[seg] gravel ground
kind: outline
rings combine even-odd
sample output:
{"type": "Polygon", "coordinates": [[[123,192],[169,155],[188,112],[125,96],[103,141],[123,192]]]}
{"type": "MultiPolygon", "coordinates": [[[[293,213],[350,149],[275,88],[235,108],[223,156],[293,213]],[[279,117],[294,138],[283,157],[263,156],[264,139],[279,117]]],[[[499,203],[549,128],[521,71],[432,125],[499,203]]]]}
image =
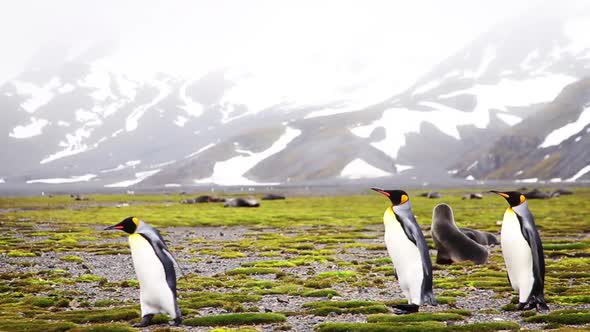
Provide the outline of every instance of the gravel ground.
{"type": "MultiPolygon", "coordinates": [[[[246,257],[231,259],[220,259],[215,256],[198,254],[189,250],[198,251],[204,247],[211,248],[210,241],[232,241],[244,238],[252,229],[240,227],[178,227],[161,229],[185,272],[198,274],[202,276],[214,276],[238,267],[247,262],[281,259],[276,257],[269,258],[250,254],[246,257]],[[206,245],[202,243],[190,244],[197,238],[206,240],[206,245]],[[197,263],[188,260],[196,257],[200,258],[197,263]]],[[[0,267],[1,272],[31,272],[59,268],[71,273],[73,278],[86,274],[93,274],[107,278],[109,282],[117,282],[135,279],[134,272],[130,255],[97,255],[90,253],[69,251],[64,253],[48,252],[39,257],[13,258],[1,258],[7,262],[0,267]],[[59,257],[66,255],[79,255],[84,259],[84,263],[63,262],[59,257]],[[35,262],[31,267],[14,264],[24,261],[35,262]]],[[[469,294],[465,297],[458,297],[455,308],[468,309],[473,311],[473,316],[467,318],[464,323],[499,321],[514,321],[529,329],[540,329],[543,325],[525,323],[517,312],[500,311],[500,307],[509,302],[509,298],[494,298],[495,292],[491,290],[468,288],[462,290],[469,294]],[[499,311],[491,313],[484,309],[494,309],[499,311]]],[[[332,300],[359,300],[382,301],[395,300],[403,298],[398,282],[387,279],[383,287],[352,287],[345,283],[333,285],[332,289],[341,294],[332,300]]],[[[113,299],[138,304],[139,291],[133,287],[120,288],[114,292],[106,291],[95,283],[60,284],[59,289],[81,291],[80,301],[85,300],[92,302],[104,299],[113,299]]],[[[252,304],[263,310],[275,312],[288,312],[303,311],[302,304],[312,301],[325,300],[321,298],[310,298],[280,294],[263,296],[261,300],[252,304]]],[[[344,314],[323,316],[306,315],[290,316],[286,323],[280,325],[290,325],[294,331],[311,331],[316,324],[324,322],[366,322],[366,314],[344,314]]],[[[281,269],[304,279],[325,271],[347,270],[331,263],[316,263],[310,265],[281,269]]],[[[344,253],[339,253],[332,256],[344,261],[365,260],[387,257],[385,250],[366,250],[362,248],[350,248],[344,253]]],[[[376,226],[374,231],[364,232],[368,235],[376,236],[376,239],[360,239],[358,243],[382,244],[381,231],[376,226]]],[[[205,308],[198,311],[202,315],[220,314],[225,311],[220,308],[205,308]]],[[[433,312],[449,309],[449,305],[439,305],[435,307],[423,307],[420,311],[433,312]]],[[[126,243],[127,239],[122,233],[120,238],[98,240],[104,243],[126,243]]],[[[211,328],[184,327],[172,330],[207,331],[211,328]]],[[[262,325],[256,328],[265,331],[273,331],[278,325],[262,325]]],[[[38,230],[51,230],[51,225],[37,225],[38,230]]],[[[274,279],[274,275],[261,275],[259,279],[274,279]]],[[[566,308],[553,304],[551,310],[566,308]]],[[[142,330],[149,331],[163,326],[154,326],[142,330]]],[[[589,309],[590,305],[579,305],[575,307],[589,309]]],[[[264,232],[276,232],[279,230],[267,229],[264,232]]],[[[100,232],[103,227],[95,227],[96,232],[100,232]]],[[[435,294],[440,294],[443,290],[435,289],[435,294]]],[[[294,235],[298,232],[284,232],[294,235]]],[[[44,238],[36,238],[39,242],[44,238]]]]}

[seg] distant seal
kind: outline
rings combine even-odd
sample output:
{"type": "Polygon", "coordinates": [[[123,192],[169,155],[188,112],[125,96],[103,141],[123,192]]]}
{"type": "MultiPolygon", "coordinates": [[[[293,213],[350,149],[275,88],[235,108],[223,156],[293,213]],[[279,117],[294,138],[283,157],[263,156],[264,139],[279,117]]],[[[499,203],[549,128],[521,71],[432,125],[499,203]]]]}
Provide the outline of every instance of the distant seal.
{"type": "Polygon", "coordinates": [[[542,191],[536,188],[529,192],[526,192],[524,195],[526,199],[547,199],[552,197],[551,194],[551,193],[542,192],[542,191]]]}
{"type": "Polygon", "coordinates": [[[463,200],[468,199],[483,199],[483,195],[480,193],[471,193],[464,195],[462,198],[463,200]]]}
{"type": "Polygon", "coordinates": [[[458,262],[470,260],[477,264],[483,264],[487,262],[487,258],[489,254],[487,248],[477,243],[459,229],[455,224],[453,212],[450,206],[444,203],[438,205],[433,209],[433,213],[431,231],[433,240],[437,249],[437,258],[436,263],[441,264],[450,264],[454,262],[458,262]]]}
{"type": "Polygon", "coordinates": [[[282,200],[286,199],[286,197],[282,195],[274,194],[268,194],[266,195],[265,195],[260,199],[265,200],[282,200]]]}
{"type": "Polygon", "coordinates": [[[431,198],[432,199],[441,198],[442,196],[439,192],[433,191],[432,192],[428,192],[419,194],[418,196],[421,197],[431,198]]]}
{"type": "Polygon", "coordinates": [[[251,198],[232,198],[225,201],[224,207],[259,207],[260,203],[255,199],[251,198]]]}
{"type": "Polygon", "coordinates": [[[224,198],[220,198],[214,197],[207,195],[201,195],[203,196],[199,196],[194,199],[195,203],[201,203],[220,202],[225,202],[225,200],[224,198]]]}

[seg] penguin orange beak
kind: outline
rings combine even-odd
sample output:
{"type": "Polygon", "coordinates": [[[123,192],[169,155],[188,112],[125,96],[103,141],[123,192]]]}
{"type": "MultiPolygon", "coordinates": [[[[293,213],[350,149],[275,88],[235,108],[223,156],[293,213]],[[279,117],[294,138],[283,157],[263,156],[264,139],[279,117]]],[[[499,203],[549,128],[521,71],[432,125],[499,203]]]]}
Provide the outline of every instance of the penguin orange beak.
{"type": "Polygon", "coordinates": [[[371,190],[375,191],[385,196],[390,197],[390,194],[384,190],[380,188],[372,187],[371,190]]]}
{"type": "Polygon", "coordinates": [[[489,192],[497,194],[505,198],[509,198],[509,195],[505,193],[493,190],[490,190],[489,192]]]}
{"type": "Polygon", "coordinates": [[[121,225],[112,225],[114,226],[110,226],[103,229],[106,230],[114,230],[112,229],[122,230],[124,227],[121,225]]]}

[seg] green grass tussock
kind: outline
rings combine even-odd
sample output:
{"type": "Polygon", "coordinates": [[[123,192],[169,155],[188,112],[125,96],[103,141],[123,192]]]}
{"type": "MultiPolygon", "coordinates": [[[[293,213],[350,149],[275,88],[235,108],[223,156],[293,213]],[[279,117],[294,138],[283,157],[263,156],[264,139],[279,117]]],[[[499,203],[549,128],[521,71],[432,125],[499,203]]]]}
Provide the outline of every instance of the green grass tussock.
{"type": "Polygon", "coordinates": [[[183,324],[191,326],[227,326],[248,325],[265,324],[282,322],[286,321],[286,316],[282,314],[272,313],[237,313],[233,314],[226,314],[184,319],[183,324]]]}

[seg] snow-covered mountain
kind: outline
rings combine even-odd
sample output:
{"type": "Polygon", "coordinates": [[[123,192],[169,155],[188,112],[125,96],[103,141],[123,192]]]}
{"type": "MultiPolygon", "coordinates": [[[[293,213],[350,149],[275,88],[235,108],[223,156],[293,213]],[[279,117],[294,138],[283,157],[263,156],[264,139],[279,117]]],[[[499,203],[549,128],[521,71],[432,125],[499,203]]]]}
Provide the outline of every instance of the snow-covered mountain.
{"type": "Polygon", "coordinates": [[[26,71],[0,87],[2,162],[0,166],[0,184],[83,183],[103,187],[203,185],[209,184],[236,185],[354,181],[361,179],[412,179],[418,182],[444,182],[455,176],[468,180],[503,179],[590,180],[590,160],[584,151],[589,151],[588,134],[590,93],[583,78],[590,76],[589,12],[520,19],[504,22],[464,47],[460,52],[446,59],[402,92],[383,97],[370,93],[370,86],[352,87],[302,102],[295,92],[287,96],[281,89],[266,91],[259,87],[273,85],[252,73],[239,68],[218,68],[194,79],[183,79],[162,73],[148,78],[131,76],[112,69],[107,60],[118,48],[112,43],[102,43],[73,55],[51,49],[42,49],[26,71]],[[524,145],[508,138],[519,132],[534,133],[535,141],[524,145]],[[492,153],[499,145],[505,151],[518,151],[518,155],[501,158],[492,153]],[[521,156],[528,161],[507,166],[503,163],[521,156]]]}

